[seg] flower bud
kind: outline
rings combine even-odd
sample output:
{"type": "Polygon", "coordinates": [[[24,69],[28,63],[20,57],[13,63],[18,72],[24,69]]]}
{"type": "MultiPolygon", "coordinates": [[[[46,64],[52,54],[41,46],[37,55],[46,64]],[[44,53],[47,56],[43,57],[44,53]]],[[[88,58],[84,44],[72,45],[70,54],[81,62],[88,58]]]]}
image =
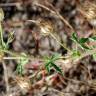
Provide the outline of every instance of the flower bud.
{"type": "Polygon", "coordinates": [[[42,35],[46,36],[53,32],[53,28],[54,29],[51,22],[49,21],[47,21],[41,20],[38,25],[39,25],[40,31],[42,35]]]}

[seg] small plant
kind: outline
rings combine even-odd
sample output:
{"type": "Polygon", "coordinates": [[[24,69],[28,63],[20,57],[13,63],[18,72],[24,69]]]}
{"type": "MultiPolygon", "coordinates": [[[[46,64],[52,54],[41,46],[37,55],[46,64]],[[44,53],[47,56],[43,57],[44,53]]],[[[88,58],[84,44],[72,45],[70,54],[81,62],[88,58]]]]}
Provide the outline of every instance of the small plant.
{"type": "MultiPolygon", "coordinates": [[[[87,88],[84,86],[85,84],[88,88],[87,92],[90,92],[89,88],[92,87],[91,89],[96,89],[96,80],[92,79],[94,78],[94,74],[90,75],[91,71],[94,73],[95,69],[90,66],[91,64],[87,66],[83,65],[87,62],[85,60],[82,64],[81,59],[90,55],[93,56],[93,59],[96,60],[96,45],[91,45],[90,42],[96,42],[96,36],[95,34],[85,38],[86,37],[79,37],[79,36],[74,30],[74,29],[67,20],[70,20],[70,18],[66,20],[56,9],[54,4],[59,2],[52,2],[53,4],[49,3],[48,0],[42,0],[45,2],[41,3],[38,3],[41,1],[37,0],[28,0],[28,2],[23,0],[18,0],[21,2],[12,3],[8,3],[8,6],[16,6],[17,8],[16,10],[20,9],[19,12],[24,11],[24,15],[22,20],[21,12],[19,15],[20,23],[18,19],[18,18],[15,17],[17,21],[17,23],[15,21],[15,26],[19,25],[18,24],[19,23],[22,28],[28,24],[27,28],[31,27],[31,30],[26,30],[32,32],[32,34],[33,38],[29,39],[28,37],[28,42],[25,45],[30,43],[31,39],[35,41],[35,47],[36,51],[35,52],[39,54],[39,44],[40,38],[45,37],[51,37],[59,43],[63,48],[65,53],[66,50],[67,52],[62,57],[61,55],[56,53],[57,54],[49,53],[54,55],[46,57],[37,56],[37,54],[34,55],[38,57],[36,58],[24,52],[17,53],[9,49],[9,44],[13,42],[14,38],[14,32],[8,32],[8,37],[7,42],[4,38],[3,22],[4,18],[4,13],[2,9],[0,8],[0,61],[2,64],[4,72],[4,77],[6,88],[6,96],[11,96],[13,95],[10,84],[11,81],[8,76],[10,72],[7,72],[7,67],[5,61],[14,59],[15,60],[17,64],[16,71],[16,76],[11,77],[13,78],[15,82],[20,88],[19,93],[22,90],[24,96],[25,96],[25,93],[31,96],[31,95],[36,93],[37,91],[34,89],[41,89],[42,92],[38,91],[40,94],[48,89],[50,91],[54,85],[53,91],[56,93],[59,92],[58,94],[64,96],[67,90],[63,90],[63,92],[61,92],[62,91],[62,87],[66,86],[68,87],[72,82],[72,86],[79,84],[83,85],[83,89],[86,91],[84,88],[87,88]],[[68,47],[67,44],[68,43],[68,46],[70,41],[64,44],[56,37],[59,33],[55,32],[55,28],[56,26],[51,22],[56,20],[57,18],[61,20],[60,24],[57,25],[58,29],[63,30],[62,33],[65,29],[66,30],[69,28],[72,33],[73,31],[73,34],[71,34],[72,43],[75,43],[76,47],[76,48],[73,49],[68,47]],[[37,12],[36,6],[40,8],[37,13],[40,12],[49,13],[50,11],[50,16],[45,16],[46,19],[40,18],[36,20],[25,20],[27,19],[30,12],[29,11],[31,10],[27,10],[27,16],[25,10],[26,8],[23,10],[23,4],[27,6],[31,4],[33,9],[35,8],[37,12]],[[35,23],[38,28],[38,30],[34,32],[33,31],[32,29],[36,30],[36,28],[32,28],[35,26],[30,26],[29,23],[25,23],[26,22],[30,22],[35,23]],[[64,30],[63,28],[63,22],[66,26],[64,30]],[[25,65],[29,63],[30,60],[32,62],[26,67],[27,66],[25,65]],[[74,79],[74,72],[78,73],[76,74],[74,79]],[[79,72],[80,78],[77,77],[77,76],[79,72]],[[28,75],[27,73],[25,69],[25,67],[28,71],[28,75]],[[74,64],[78,64],[78,65],[74,67],[74,64]],[[57,89],[61,89],[60,93],[57,89]],[[79,70],[75,68],[79,67],[80,66],[79,70]],[[42,7],[45,10],[41,10],[42,7]],[[86,82],[87,78],[89,80],[86,82]],[[54,20],[50,20],[54,18],[54,20]],[[65,71],[65,75],[64,77],[64,73],[65,71]],[[46,10],[47,12],[43,11],[46,10]],[[53,16],[52,17],[52,18],[49,17],[53,16]],[[24,22],[25,24],[23,25],[24,22]],[[32,60],[35,59],[37,60],[32,60]],[[54,69],[54,74],[53,72],[54,69]]],[[[86,1],[82,4],[81,8],[78,9],[90,24],[95,28],[96,24],[92,21],[96,19],[96,5],[90,2],[86,1]],[[90,23],[94,23],[93,25],[90,23]]],[[[75,93],[79,95],[82,95],[82,90],[78,91],[79,92],[74,92],[74,90],[70,90],[72,91],[71,94],[75,93]]],[[[67,5],[73,5],[67,10],[71,11],[73,10],[69,10],[69,9],[76,4],[71,2],[67,5]]],[[[13,22],[9,22],[10,20],[7,22],[9,23],[13,26],[14,26],[13,22]]],[[[1,7],[3,6],[7,6],[7,4],[0,4],[1,7]]],[[[77,5],[80,0],[78,1],[75,0],[77,5]]],[[[62,14],[62,7],[60,11],[58,7],[58,9],[62,14]]],[[[24,33],[24,39],[27,38],[24,33]]],[[[78,17],[76,13],[76,21],[78,17]]],[[[50,49],[52,52],[51,48],[48,48],[48,52],[50,49]]],[[[48,44],[51,45],[49,40],[48,44]]],[[[12,16],[12,20],[14,21],[14,19],[12,16]]],[[[64,9],[66,10],[66,5],[64,9]]],[[[40,15],[43,17],[43,14],[40,15]]],[[[62,48],[59,50],[62,51],[62,48]]],[[[91,94],[94,90],[90,90],[92,91],[91,94]]],[[[80,18],[80,22],[82,21],[80,18]]],[[[64,39],[62,41],[66,39],[64,37],[64,39]]],[[[13,85],[13,81],[12,79],[12,83],[13,85]]],[[[68,94],[71,92],[67,92],[68,94]]],[[[65,0],[64,3],[66,3],[65,0]]],[[[60,4],[62,5],[61,7],[64,5],[60,4]]],[[[41,49],[40,52],[42,52],[41,49]]],[[[67,15],[70,17],[68,14],[67,15]]],[[[69,38],[69,33],[68,36],[69,38]]]]}
{"type": "MultiPolygon", "coordinates": [[[[16,71],[18,74],[23,75],[24,69],[25,64],[27,64],[30,58],[31,57],[24,53],[19,54],[15,54],[15,52],[12,52],[8,50],[9,44],[10,43],[13,41],[14,37],[14,33],[12,32],[9,33],[7,42],[4,42],[3,37],[3,32],[2,25],[0,22],[0,40],[1,38],[0,45],[0,52],[2,56],[2,59],[5,59],[3,58],[5,53],[8,53],[13,56],[7,59],[17,59],[17,63],[18,63],[16,71]]],[[[49,73],[51,69],[51,68],[55,68],[57,72],[60,72],[58,73],[63,74],[61,70],[55,63],[56,60],[60,59],[60,55],[56,54],[52,56],[47,58],[46,60],[45,58],[46,65],[45,63],[45,67],[49,73]]],[[[47,29],[42,29],[44,24],[42,25],[41,23],[39,24],[43,26],[39,27],[41,28],[41,31],[44,30],[45,33],[43,34],[46,34],[45,30],[46,31],[48,31],[47,34],[49,34],[50,29],[51,30],[52,30],[50,26],[48,24],[50,23],[46,24],[49,26],[45,27],[47,26],[43,27],[46,28],[44,27],[48,28],[47,27],[49,28],[47,29]]],[[[1,10],[1,15],[0,16],[4,16],[3,10],[1,10]]],[[[2,20],[1,20],[2,22],[4,17],[0,17],[2,20]]]]}
{"type": "MultiPolygon", "coordinates": [[[[88,44],[87,43],[92,41],[96,41],[96,36],[94,36],[86,38],[79,38],[79,36],[75,33],[72,34],[72,39],[78,46],[77,47],[79,46],[83,51],[84,49],[84,51],[89,53],[90,51],[92,52],[91,54],[95,60],[96,55],[95,57],[96,53],[96,52],[93,52],[92,51],[93,50],[94,51],[96,48],[96,46],[88,46],[88,44]]],[[[78,50],[73,50],[73,52],[72,56],[75,57],[73,56],[77,57],[76,56],[78,57],[82,55],[81,53],[83,53],[79,51],[78,48],[75,48],[78,50]]]]}
{"type": "Polygon", "coordinates": [[[72,36],[72,40],[78,44],[81,48],[87,50],[91,50],[95,48],[96,46],[88,46],[87,42],[91,41],[89,42],[93,41],[96,41],[96,36],[94,36],[87,38],[79,38],[79,36],[75,33],[73,33],[72,36]]]}
{"type": "MultiPolygon", "coordinates": [[[[8,38],[7,42],[4,41],[3,36],[2,22],[4,18],[4,14],[2,9],[0,9],[0,53],[2,60],[5,58],[4,55],[6,53],[10,54],[13,57],[8,57],[5,59],[17,59],[18,63],[17,61],[18,64],[16,72],[21,75],[22,75],[24,71],[24,67],[26,63],[28,63],[29,60],[32,59],[31,56],[28,55],[24,53],[16,54],[14,53],[16,52],[9,51],[8,46],[9,48],[9,43],[11,43],[13,41],[14,37],[14,32],[9,32],[8,38]]],[[[35,22],[38,26],[39,27],[42,34],[46,36],[47,35],[51,36],[62,46],[69,52],[72,53],[71,56],[72,59],[74,57],[79,58],[81,56],[82,58],[82,52],[78,50],[78,47],[77,49],[72,51],[63,44],[57,40],[57,39],[54,35],[53,31],[54,31],[53,27],[50,25],[52,25],[51,22],[47,21],[49,22],[43,20],[39,20],[39,22],[36,22],[35,20],[35,22]]],[[[96,41],[96,36],[94,36],[87,38],[79,38],[77,34],[75,33],[72,34],[72,39],[82,50],[90,52],[88,51],[92,50],[91,51],[95,49],[96,47],[96,46],[88,46],[87,42],[96,41]]],[[[61,56],[57,54],[52,55],[54,56],[48,57],[45,59],[44,58],[45,63],[45,67],[49,73],[51,69],[52,68],[53,68],[59,73],[63,75],[61,68],[58,67],[55,63],[55,62],[61,58],[61,56]]],[[[96,52],[92,52],[91,55],[93,55],[94,58],[96,53],[96,52]]],[[[65,57],[66,59],[66,56],[65,57]]]]}
{"type": "Polygon", "coordinates": [[[2,22],[4,18],[4,14],[2,9],[0,9],[0,54],[2,59],[4,55],[4,51],[3,53],[2,50],[7,50],[8,48],[8,43],[5,43],[3,37],[3,31],[2,26],[2,22]]]}
{"type": "Polygon", "coordinates": [[[24,53],[22,53],[19,60],[18,61],[18,65],[16,70],[18,74],[23,75],[24,71],[24,67],[26,63],[27,64],[29,60],[28,59],[26,54],[24,53]]]}
{"type": "Polygon", "coordinates": [[[45,66],[46,70],[50,73],[51,68],[53,68],[59,73],[63,75],[61,68],[59,67],[55,64],[56,60],[59,60],[61,56],[62,55],[57,54],[54,54],[54,55],[50,57],[46,57],[45,60],[45,66]]]}
{"type": "Polygon", "coordinates": [[[91,48],[85,43],[88,42],[89,38],[79,38],[77,34],[75,33],[73,33],[72,36],[72,40],[79,45],[82,49],[84,49],[88,50],[86,49],[90,50],[91,48]]]}
{"type": "Polygon", "coordinates": [[[4,59],[4,55],[5,53],[9,53],[9,54],[13,56],[11,57],[5,58],[8,59],[18,59],[17,73],[21,74],[22,76],[24,68],[24,63],[25,65],[28,61],[27,55],[24,53],[22,53],[19,57],[16,53],[15,55],[15,52],[13,52],[9,51],[9,43],[11,43],[13,41],[14,37],[14,32],[9,32],[8,37],[8,38],[7,42],[4,41],[3,36],[4,33],[2,32],[4,32],[2,26],[2,22],[4,18],[4,14],[2,9],[0,9],[0,59],[1,61],[4,59]],[[18,57],[20,58],[17,58],[18,57]]]}

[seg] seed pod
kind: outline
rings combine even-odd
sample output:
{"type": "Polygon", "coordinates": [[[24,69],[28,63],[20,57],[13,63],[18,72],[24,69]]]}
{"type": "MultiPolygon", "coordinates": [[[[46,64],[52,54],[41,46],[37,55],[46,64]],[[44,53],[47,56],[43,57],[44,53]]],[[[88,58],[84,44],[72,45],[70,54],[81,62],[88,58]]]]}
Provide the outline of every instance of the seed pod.
{"type": "Polygon", "coordinates": [[[0,22],[2,22],[4,18],[4,13],[1,7],[0,10],[0,22]]]}
{"type": "Polygon", "coordinates": [[[38,26],[39,26],[41,34],[45,36],[49,35],[50,33],[54,32],[54,28],[51,22],[51,21],[46,20],[48,21],[43,20],[39,20],[38,26]]]}
{"type": "Polygon", "coordinates": [[[48,36],[46,35],[50,35],[49,34],[54,32],[54,27],[51,21],[47,20],[39,19],[40,20],[35,21],[37,20],[27,20],[28,22],[32,22],[36,24],[40,29],[40,31],[41,35],[48,36]]]}

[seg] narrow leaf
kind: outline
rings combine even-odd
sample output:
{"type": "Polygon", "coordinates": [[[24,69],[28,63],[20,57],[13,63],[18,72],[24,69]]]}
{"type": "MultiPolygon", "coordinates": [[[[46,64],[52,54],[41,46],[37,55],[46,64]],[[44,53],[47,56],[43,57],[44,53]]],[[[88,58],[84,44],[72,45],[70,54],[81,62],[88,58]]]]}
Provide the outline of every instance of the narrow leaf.
{"type": "Polygon", "coordinates": [[[61,56],[60,54],[55,53],[51,58],[52,61],[54,61],[58,60],[61,56]]]}
{"type": "Polygon", "coordinates": [[[57,71],[61,74],[63,75],[62,70],[61,71],[60,66],[59,68],[56,64],[52,63],[52,65],[56,70],[57,71]]]}
{"type": "Polygon", "coordinates": [[[74,32],[72,35],[72,40],[76,42],[78,42],[78,37],[76,33],[74,32]]]}
{"type": "Polygon", "coordinates": [[[92,41],[96,41],[96,36],[92,37],[88,38],[92,41]]]}
{"type": "Polygon", "coordinates": [[[81,38],[79,41],[79,43],[86,43],[88,40],[88,38],[81,38]]]}
{"type": "Polygon", "coordinates": [[[91,50],[89,47],[83,44],[80,44],[83,49],[91,50]]]}
{"type": "Polygon", "coordinates": [[[47,62],[45,65],[46,70],[50,73],[50,65],[49,67],[50,63],[51,62],[47,62]]]}

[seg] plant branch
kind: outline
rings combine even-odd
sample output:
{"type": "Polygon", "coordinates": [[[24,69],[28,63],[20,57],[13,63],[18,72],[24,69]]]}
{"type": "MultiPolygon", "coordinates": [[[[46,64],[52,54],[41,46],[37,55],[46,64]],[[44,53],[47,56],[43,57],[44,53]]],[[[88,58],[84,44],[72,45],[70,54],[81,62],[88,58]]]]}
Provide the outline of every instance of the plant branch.
{"type": "Polygon", "coordinates": [[[0,37],[1,41],[1,45],[2,47],[4,42],[3,39],[3,34],[1,22],[0,23],[0,37]]]}
{"type": "Polygon", "coordinates": [[[69,52],[70,52],[72,51],[63,44],[51,33],[50,34],[61,46],[69,52]]]}
{"type": "Polygon", "coordinates": [[[7,69],[5,62],[3,60],[2,63],[4,71],[4,76],[6,87],[6,92],[7,96],[9,96],[10,89],[9,88],[8,80],[8,76],[7,72],[8,74],[7,69]]]}
{"type": "MultiPolygon", "coordinates": [[[[53,14],[57,15],[69,28],[73,31],[75,30],[73,28],[66,19],[64,19],[64,17],[57,11],[56,10],[54,11],[44,5],[37,3],[34,4],[36,5],[49,11],[53,14]]],[[[51,7],[53,8],[52,5],[51,7]]],[[[55,9],[55,8],[54,7],[54,9],[55,9]]]]}

